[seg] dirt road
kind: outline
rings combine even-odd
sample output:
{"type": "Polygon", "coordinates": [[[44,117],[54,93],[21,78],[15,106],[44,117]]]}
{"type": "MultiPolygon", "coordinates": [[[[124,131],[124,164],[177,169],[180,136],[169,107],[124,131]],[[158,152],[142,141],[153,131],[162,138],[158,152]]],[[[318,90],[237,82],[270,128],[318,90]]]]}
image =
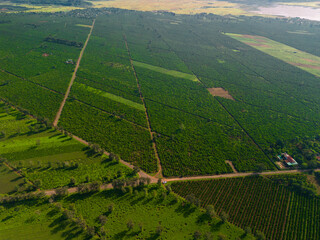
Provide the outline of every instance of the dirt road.
{"type": "MultiPolygon", "coordinates": [[[[266,175],[285,174],[290,174],[306,172],[311,171],[309,170],[295,170],[297,169],[293,170],[275,171],[264,172],[258,173],[233,173],[216,175],[202,176],[187,177],[175,178],[167,178],[163,180],[168,182],[177,181],[194,180],[203,179],[208,179],[227,178],[241,177],[259,175],[263,176],[266,175]]],[[[320,169],[315,169],[315,171],[320,171],[320,169]]]]}
{"type": "Polygon", "coordinates": [[[85,43],[81,51],[74,70],[73,74],[66,92],[63,100],[57,113],[53,123],[53,126],[57,126],[59,120],[64,106],[66,101],[68,97],[72,86],[76,77],[77,71],[79,67],[82,57],[88,42],[90,38],[94,27],[95,21],[94,19],[92,25],[92,26],[85,43]]]}
{"type": "Polygon", "coordinates": [[[156,144],[153,133],[151,127],[151,125],[147,109],[145,102],[145,100],[142,93],[141,88],[137,74],[133,64],[133,61],[131,55],[130,50],[128,46],[127,40],[125,35],[123,35],[126,47],[129,57],[132,69],[136,80],[137,86],[139,92],[140,98],[143,104],[145,111],[146,118],[149,134],[150,132],[150,138],[152,142],[152,146],[154,150],[155,157],[157,161],[158,171],[156,174],[156,177],[162,178],[162,168],[161,163],[158,152],[156,144]]]}

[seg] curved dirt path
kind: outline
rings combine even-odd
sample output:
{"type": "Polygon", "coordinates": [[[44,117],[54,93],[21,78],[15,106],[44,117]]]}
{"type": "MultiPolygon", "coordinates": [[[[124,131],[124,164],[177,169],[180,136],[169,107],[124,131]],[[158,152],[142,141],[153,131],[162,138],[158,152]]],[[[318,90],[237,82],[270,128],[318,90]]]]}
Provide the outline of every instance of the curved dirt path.
{"type": "Polygon", "coordinates": [[[54,120],[53,125],[53,126],[57,126],[59,120],[64,106],[66,101],[68,97],[72,86],[76,77],[77,71],[79,67],[83,54],[90,38],[94,27],[95,21],[95,19],[94,19],[89,33],[85,43],[81,51],[74,70],[73,74],[66,92],[63,100],[61,103],[61,104],[54,120]]]}

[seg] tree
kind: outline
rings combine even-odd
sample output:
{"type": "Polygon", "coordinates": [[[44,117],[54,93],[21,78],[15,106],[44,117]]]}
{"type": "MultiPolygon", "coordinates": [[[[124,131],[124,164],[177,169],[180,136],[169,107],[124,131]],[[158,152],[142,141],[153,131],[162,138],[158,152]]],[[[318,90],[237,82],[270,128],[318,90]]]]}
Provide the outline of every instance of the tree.
{"type": "Polygon", "coordinates": [[[143,223],[139,223],[139,228],[141,233],[143,230],[143,223]]]}
{"type": "Polygon", "coordinates": [[[172,191],[171,186],[169,185],[167,185],[165,186],[168,193],[169,195],[172,191]]]}
{"type": "Polygon", "coordinates": [[[134,174],[138,174],[140,172],[140,168],[138,166],[134,166],[133,171],[134,174]]]}
{"type": "Polygon", "coordinates": [[[157,235],[161,235],[162,231],[163,233],[163,228],[160,224],[156,229],[156,233],[157,235]]]}
{"type": "Polygon", "coordinates": [[[193,238],[196,240],[201,238],[201,232],[197,231],[195,231],[193,235],[193,238]]]}
{"type": "Polygon", "coordinates": [[[115,162],[120,163],[120,159],[119,155],[112,153],[110,153],[109,158],[111,161],[117,161],[115,162]]]}
{"type": "Polygon", "coordinates": [[[204,239],[207,240],[213,240],[213,237],[211,232],[206,232],[204,236],[204,239]]]}
{"type": "Polygon", "coordinates": [[[147,197],[148,195],[148,189],[146,187],[144,190],[144,196],[147,197]]]}
{"type": "Polygon", "coordinates": [[[104,227],[103,226],[100,228],[100,232],[101,236],[106,236],[106,231],[104,227]]]}
{"type": "Polygon", "coordinates": [[[88,183],[90,182],[90,177],[87,175],[85,178],[85,182],[88,183]]]}
{"type": "Polygon", "coordinates": [[[266,170],[266,166],[262,163],[258,163],[256,166],[256,170],[257,172],[261,172],[265,170],[266,170]]]}
{"type": "Polygon", "coordinates": [[[0,139],[6,138],[4,137],[6,136],[5,132],[1,131],[0,134],[0,139]]]}
{"type": "Polygon", "coordinates": [[[224,235],[220,233],[218,236],[218,240],[227,240],[227,237],[224,235]]]}
{"type": "Polygon", "coordinates": [[[159,178],[157,182],[157,183],[160,187],[162,183],[162,178],[159,178]]]}
{"type": "Polygon", "coordinates": [[[221,216],[221,218],[224,223],[227,223],[228,221],[229,216],[226,212],[222,211],[221,216]]]}
{"type": "Polygon", "coordinates": [[[112,203],[108,206],[108,210],[110,214],[113,212],[114,208],[114,204],[112,203]]]}
{"type": "Polygon", "coordinates": [[[133,188],[130,186],[126,187],[128,188],[128,191],[131,196],[133,193],[133,188]]]}
{"type": "Polygon", "coordinates": [[[257,240],[265,240],[266,238],[263,232],[259,231],[256,231],[256,234],[257,240]]]}
{"type": "Polygon", "coordinates": [[[40,179],[36,179],[34,182],[34,185],[38,188],[40,188],[42,184],[42,181],[40,179]]]}
{"type": "Polygon", "coordinates": [[[97,181],[94,182],[89,185],[90,190],[93,191],[100,191],[101,183],[97,181]]]}
{"type": "Polygon", "coordinates": [[[206,212],[209,217],[212,218],[216,217],[216,212],[213,205],[208,205],[206,208],[206,212]]]}
{"type": "Polygon", "coordinates": [[[60,196],[64,196],[68,195],[68,188],[66,187],[61,187],[63,188],[59,188],[55,189],[55,191],[56,195],[60,196]]]}
{"type": "Polygon", "coordinates": [[[127,223],[127,227],[129,231],[133,229],[134,228],[134,224],[132,220],[129,220],[127,223]]]}
{"type": "Polygon", "coordinates": [[[98,218],[100,223],[102,226],[106,224],[107,220],[107,217],[103,215],[100,215],[98,218]]]}
{"type": "Polygon", "coordinates": [[[95,235],[95,228],[92,226],[87,226],[87,234],[92,237],[95,235]]]}
{"type": "Polygon", "coordinates": [[[247,227],[243,230],[245,230],[246,235],[248,235],[252,234],[252,229],[249,227],[247,227]]]}
{"type": "Polygon", "coordinates": [[[76,181],[74,177],[71,177],[70,180],[69,186],[75,186],[76,185],[76,181]]]}

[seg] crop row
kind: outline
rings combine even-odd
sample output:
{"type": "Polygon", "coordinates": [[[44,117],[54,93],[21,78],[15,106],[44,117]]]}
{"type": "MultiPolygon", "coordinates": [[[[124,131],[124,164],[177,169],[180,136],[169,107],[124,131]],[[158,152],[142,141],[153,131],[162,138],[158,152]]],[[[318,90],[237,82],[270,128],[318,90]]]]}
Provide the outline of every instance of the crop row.
{"type": "Polygon", "coordinates": [[[231,222],[243,228],[250,227],[255,231],[259,230],[266,234],[267,239],[318,239],[320,235],[319,228],[319,222],[320,212],[319,208],[320,200],[315,197],[308,197],[298,193],[289,190],[283,186],[261,177],[248,177],[242,178],[180,182],[173,183],[172,188],[175,192],[184,197],[193,194],[200,200],[203,207],[210,205],[214,206],[219,215],[223,210],[229,214],[231,222]]]}

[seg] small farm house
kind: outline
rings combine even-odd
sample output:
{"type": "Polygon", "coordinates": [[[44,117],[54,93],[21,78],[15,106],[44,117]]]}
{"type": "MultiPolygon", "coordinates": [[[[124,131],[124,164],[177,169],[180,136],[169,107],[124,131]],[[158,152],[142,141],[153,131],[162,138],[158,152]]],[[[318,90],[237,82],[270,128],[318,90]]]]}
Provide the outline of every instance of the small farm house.
{"type": "Polygon", "coordinates": [[[286,164],[288,166],[297,166],[298,164],[290,155],[285,152],[286,153],[280,153],[282,154],[278,155],[278,159],[281,160],[283,160],[286,164]]]}

